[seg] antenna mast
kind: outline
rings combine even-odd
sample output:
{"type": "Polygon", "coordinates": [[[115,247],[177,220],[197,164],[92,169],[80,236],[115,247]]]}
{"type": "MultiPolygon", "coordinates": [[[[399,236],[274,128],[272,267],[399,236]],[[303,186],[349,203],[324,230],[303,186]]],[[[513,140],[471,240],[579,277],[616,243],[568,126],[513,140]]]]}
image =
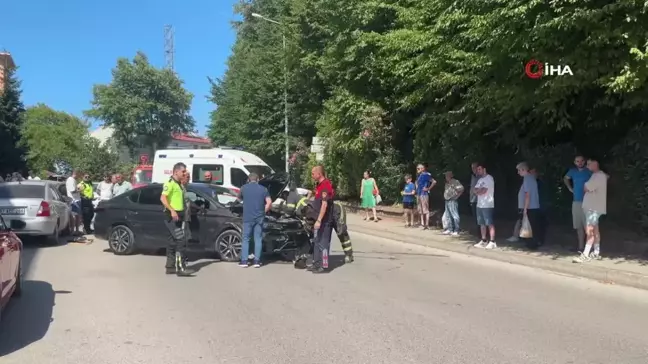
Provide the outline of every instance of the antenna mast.
{"type": "Polygon", "coordinates": [[[165,42],[164,46],[165,60],[165,67],[170,70],[174,71],[174,57],[175,53],[174,42],[174,29],[172,25],[165,25],[164,30],[164,36],[165,42]]]}

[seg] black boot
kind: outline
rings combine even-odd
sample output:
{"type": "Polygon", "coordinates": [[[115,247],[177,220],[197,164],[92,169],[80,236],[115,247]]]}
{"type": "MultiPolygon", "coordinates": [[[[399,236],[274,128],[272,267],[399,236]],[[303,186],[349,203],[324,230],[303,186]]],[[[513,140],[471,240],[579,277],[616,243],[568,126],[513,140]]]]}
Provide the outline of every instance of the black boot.
{"type": "Polygon", "coordinates": [[[166,266],[165,271],[167,275],[176,274],[176,268],[174,267],[167,267],[166,266]]]}
{"type": "Polygon", "coordinates": [[[184,277],[193,275],[196,271],[186,267],[186,260],[181,254],[177,253],[176,254],[176,261],[175,272],[177,276],[181,276],[184,277]]]}

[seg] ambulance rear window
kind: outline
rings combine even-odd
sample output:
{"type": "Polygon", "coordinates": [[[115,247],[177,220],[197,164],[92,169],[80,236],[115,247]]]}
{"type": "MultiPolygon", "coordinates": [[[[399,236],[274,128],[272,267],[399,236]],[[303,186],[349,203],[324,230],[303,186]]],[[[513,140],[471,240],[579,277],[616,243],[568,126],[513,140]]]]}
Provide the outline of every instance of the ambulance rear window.
{"type": "Polygon", "coordinates": [[[204,164],[200,165],[194,165],[191,175],[192,182],[204,183],[207,182],[204,177],[206,172],[211,172],[212,176],[212,180],[211,183],[219,185],[223,185],[223,166],[214,164],[204,164]]]}

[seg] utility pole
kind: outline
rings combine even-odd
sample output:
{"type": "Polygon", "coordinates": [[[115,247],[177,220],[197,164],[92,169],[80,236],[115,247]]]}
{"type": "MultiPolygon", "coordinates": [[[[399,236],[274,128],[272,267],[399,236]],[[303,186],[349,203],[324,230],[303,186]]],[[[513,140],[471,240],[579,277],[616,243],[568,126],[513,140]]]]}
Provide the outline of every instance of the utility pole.
{"type": "Polygon", "coordinates": [[[174,41],[174,29],[172,25],[165,25],[164,30],[164,38],[165,42],[164,45],[165,63],[165,67],[170,70],[174,72],[174,58],[175,54],[174,41]]]}

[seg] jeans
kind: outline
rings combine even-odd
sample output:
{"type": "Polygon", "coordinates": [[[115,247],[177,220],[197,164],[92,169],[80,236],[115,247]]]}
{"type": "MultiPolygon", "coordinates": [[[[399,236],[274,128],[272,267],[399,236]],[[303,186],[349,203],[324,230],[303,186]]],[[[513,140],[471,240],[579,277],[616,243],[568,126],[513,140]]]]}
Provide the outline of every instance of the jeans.
{"type": "Polygon", "coordinates": [[[452,232],[459,232],[460,217],[458,209],[459,209],[458,202],[457,200],[445,200],[445,212],[447,216],[449,223],[447,229],[452,232]]]}
{"type": "Polygon", "coordinates": [[[263,243],[262,244],[264,216],[251,221],[243,222],[243,230],[241,256],[241,262],[247,262],[249,254],[249,247],[250,241],[253,236],[254,240],[254,252],[255,262],[260,262],[261,258],[263,243]]]}
{"type": "Polygon", "coordinates": [[[323,267],[323,255],[325,251],[328,253],[330,252],[330,246],[333,228],[333,224],[329,222],[321,223],[320,229],[316,233],[314,240],[313,255],[313,266],[318,267],[323,267]]]}

